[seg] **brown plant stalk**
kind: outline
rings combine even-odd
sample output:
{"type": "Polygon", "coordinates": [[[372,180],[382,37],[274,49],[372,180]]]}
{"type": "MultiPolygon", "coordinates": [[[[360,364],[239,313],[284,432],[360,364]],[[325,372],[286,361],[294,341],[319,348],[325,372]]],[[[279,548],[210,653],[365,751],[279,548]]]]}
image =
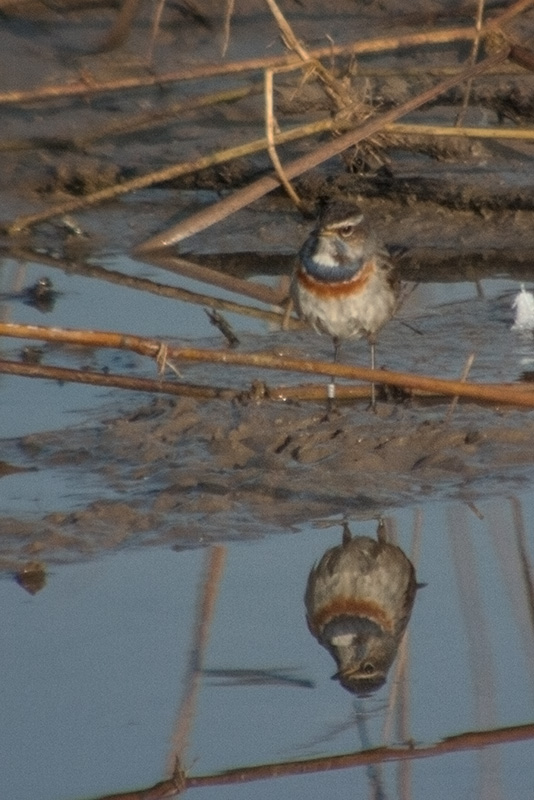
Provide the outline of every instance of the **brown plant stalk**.
{"type": "Polygon", "coordinates": [[[217,774],[186,778],[187,789],[208,786],[237,784],[257,780],[267,780],[277,777],[324,772],[361,766],[399,761],[421,759],[470,750],[479,750],[485,746],[514,742],[534,740],[534,724],[526,724],[487,730],[470,731],[456,735],[426,746],[416,746],[412,743],[390,747],[384,746],[358,752],[341,755],[327,756],[306,760],[238,768],[217,774]]]}
{"type": "Polygon", "coordinates": [[[174,346],[150,338],[114,332],[52,328],[12,323],[0,323],[0,336],[58,342],[81,346],[126,349],[157,360],[164,348],[166,358],[175,361],[189,361],[199,363],[213,363],[331,376],[399,387],[405,389],[465,398],[478,402],[503,404],[529,408],[534,407],[534,388],[512,384],[492,384],[472,383],[387,370],[375,370],[364,367],[261,353],[241,353],[225,350],[213,350],[174,346]]]}

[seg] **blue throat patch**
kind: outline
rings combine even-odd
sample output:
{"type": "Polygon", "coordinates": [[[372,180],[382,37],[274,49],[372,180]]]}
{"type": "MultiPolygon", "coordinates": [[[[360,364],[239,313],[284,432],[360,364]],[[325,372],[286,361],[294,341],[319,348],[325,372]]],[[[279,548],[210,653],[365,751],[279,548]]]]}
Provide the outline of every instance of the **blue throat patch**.
{"type": "Polygon", "coordinates": [[[363,259],[344,264],[340,263],[334,266],[327,266],[320,264],[315,261],[316,240],[313,237],[305,242],[299,254],[300,262],[305,272],[312,278],[320,282],[327,283],[342,283],[350,280],[360,271],[363,266],[363,259]]]}

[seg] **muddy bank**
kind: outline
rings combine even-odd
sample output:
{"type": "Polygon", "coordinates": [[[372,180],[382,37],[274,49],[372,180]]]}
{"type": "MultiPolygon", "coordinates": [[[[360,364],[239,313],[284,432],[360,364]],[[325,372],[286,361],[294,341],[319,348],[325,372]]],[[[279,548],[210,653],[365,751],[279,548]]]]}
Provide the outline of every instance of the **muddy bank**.
{"type": "Polygon", "coordinates": [[[89,471],[106,499],[97,499],[77,511],[52,513],[39,520],[2,519],[2,566],[9,567],[28,559],[70,560],[125,546],[165,543],[177,547],[203,545],[213,540],[256,537],[287,529],[314,518],[338,515],[364,519],[396,506],[457,497],[470,504],[506,488],[509,492],[533,478],[534,421],[529,414],[511,411],[482,410],[470,405],[458,408],[450,422],[445,419],[447,407],[419,408],[381,402],[376,416],[361,406],[345,407],[326,420],[323,408],[262,402],[246,404],[158,399],[91,429],[28,436],[10,447],[20,462],[32,463],[33,468],[68,472],[67,485],[77,483],[89,471]]]}

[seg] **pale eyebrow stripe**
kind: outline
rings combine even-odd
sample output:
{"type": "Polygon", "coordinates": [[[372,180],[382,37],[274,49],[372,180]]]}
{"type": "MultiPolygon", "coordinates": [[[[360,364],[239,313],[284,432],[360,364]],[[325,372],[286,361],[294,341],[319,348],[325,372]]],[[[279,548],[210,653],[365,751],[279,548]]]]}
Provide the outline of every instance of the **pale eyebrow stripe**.
{"type": "Polygon", "coordinates": [[[349,217],[344,220],[338,222],[332,223],[327,226],[330,229],[337,229],[345,227],[349,225],[356,225],[360,223],[363,219],[363,214],[360,215],[349,217]]]}

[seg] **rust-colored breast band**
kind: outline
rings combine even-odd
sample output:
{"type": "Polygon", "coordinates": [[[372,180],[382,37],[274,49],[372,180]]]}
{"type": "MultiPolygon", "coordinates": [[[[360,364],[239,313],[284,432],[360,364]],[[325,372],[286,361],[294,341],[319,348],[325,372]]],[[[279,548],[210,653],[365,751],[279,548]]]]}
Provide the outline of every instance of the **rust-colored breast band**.
{"type": "Polygon", "coordinates": [[[374,601],[349,597],[337,597],[331,602],[320,609],[310,620],[310,626],[313,626],[313,632],[316,633],[328,622],[338,617],[343,616],[363,617],[371,620],[387,631],[393,633],[394,628],[393,621],[380,605],[374,601]]]}
{"type": "Polygon", "coordinates": [[[301,286],[316,296],[324,298],[341,298],[359,293],[365,289],[375,271],[375,265],[373,260],[365,263],[362,269],[352,278],[346,281],[332,281],[331,283],[315,279],[307,273],[303,266],[299,266],[298,279],[301,286]]]}

